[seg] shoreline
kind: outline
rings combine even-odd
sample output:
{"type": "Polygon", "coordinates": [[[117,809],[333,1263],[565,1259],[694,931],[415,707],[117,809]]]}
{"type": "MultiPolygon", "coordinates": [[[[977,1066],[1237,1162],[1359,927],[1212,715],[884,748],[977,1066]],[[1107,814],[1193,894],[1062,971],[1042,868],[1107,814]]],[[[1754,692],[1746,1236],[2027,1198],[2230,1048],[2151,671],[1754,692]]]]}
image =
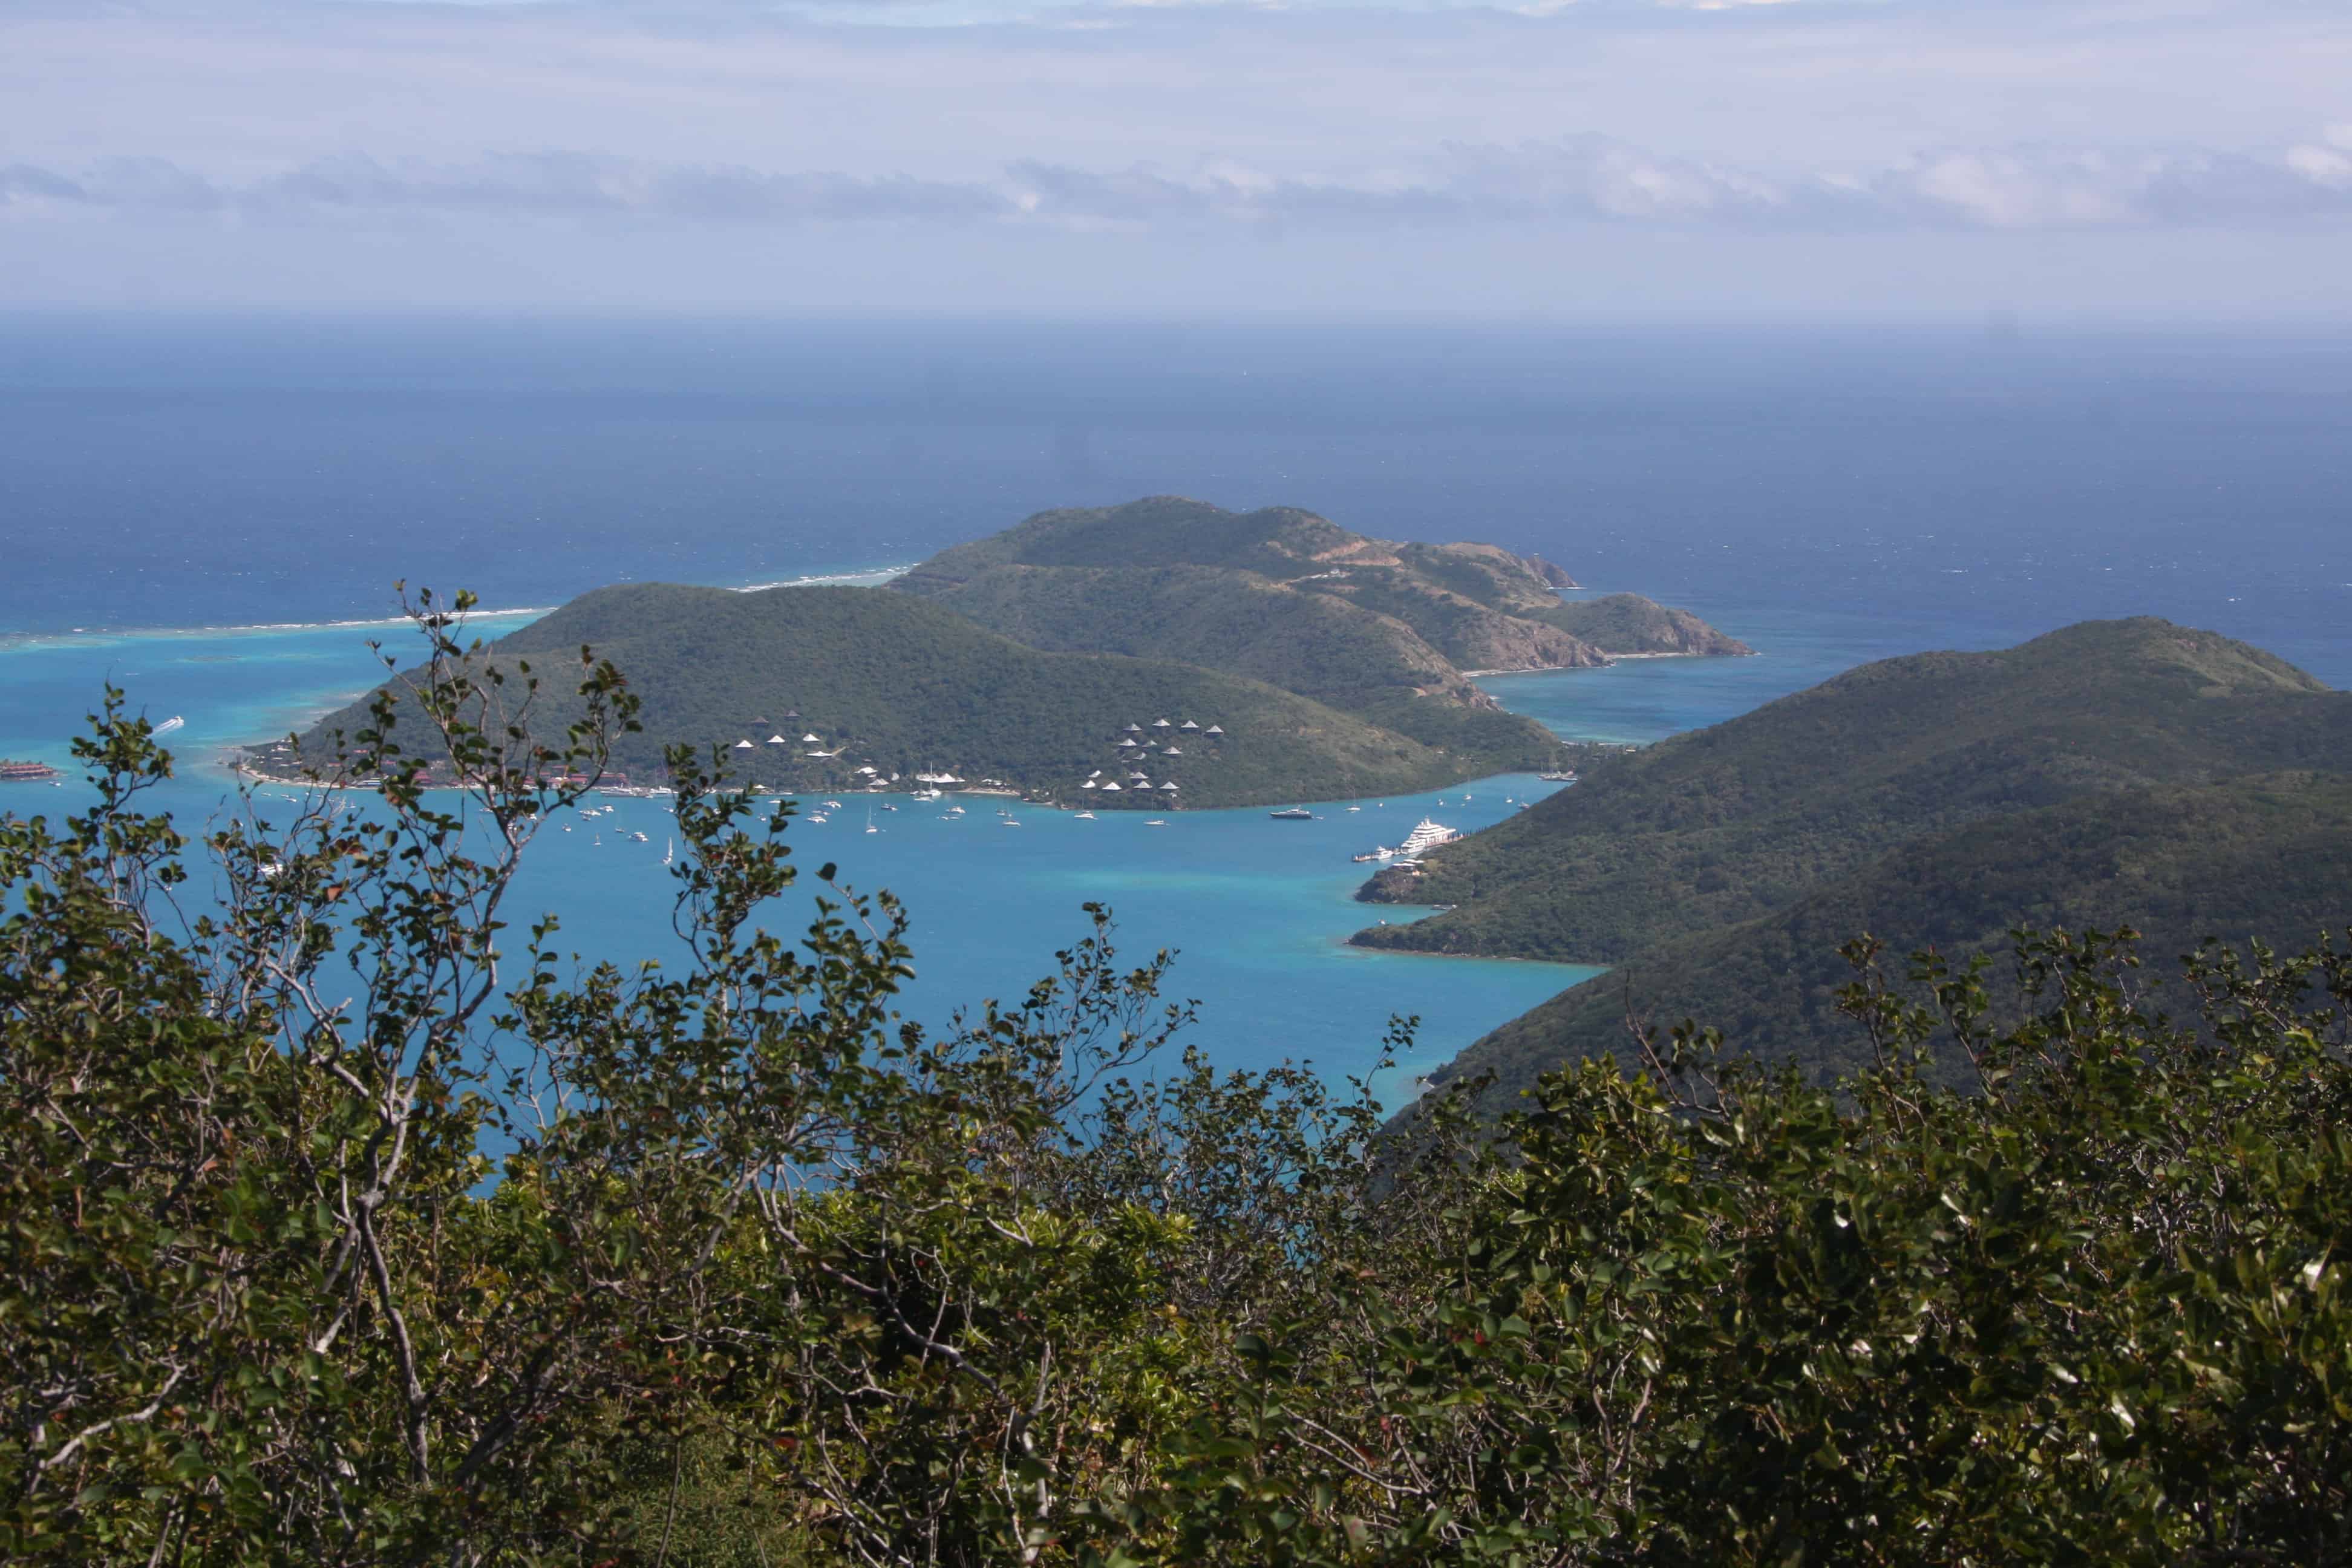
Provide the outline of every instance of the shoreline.
{"type": "Polygon", "coordinates": [[[1466,678],[1476,679],[1555,673],[1578,673],[1606,668],[1622,662],[1665,659],[1758,657],[1753,650],[1744,654],[1719,654],[1698,651],[1679,650],[1611,654],[1600,664],[1541,666],[1490,669],[1470,669],[1460,672],[1466,678]]]}
{"type": "MultiPolygon", "coordinates": [[[[1464,789],[1510,777],[1539,778],[1539,774],[1507,770],[1419,791],[1318,798],[1284,795],[1262,801],[1204,806],[1154,800],[1150,805],[1129,806],[1121,803],[1039,798],[1015,786],[958,786],[942,789],[940,799],[963,795],[1012,800],[1055,811],[1107,810],[1119,813],[1193,814],[1224,811],[1260,811],[1274,804],[1344,806],[1362,802],[1464,789]]],[[[233,752],[206,764],[256,784],[290,789],[373,790],[378,786],[366,781],[339,781],[283,776],[247,764],[233,752]]],[[[910,797],[931,786],[780,790],[758,784],[748,786],[752,794],[778,799],[803,800],[834,795],[845,798],[910,797]]],[[[677,794],[669,785],[598,784],[588,786],[587,793],[625,798],[671,798],[677,794]]],[[[428,783],[428,790],[451,790],[460,786],[446,783],[428,783]]]]}

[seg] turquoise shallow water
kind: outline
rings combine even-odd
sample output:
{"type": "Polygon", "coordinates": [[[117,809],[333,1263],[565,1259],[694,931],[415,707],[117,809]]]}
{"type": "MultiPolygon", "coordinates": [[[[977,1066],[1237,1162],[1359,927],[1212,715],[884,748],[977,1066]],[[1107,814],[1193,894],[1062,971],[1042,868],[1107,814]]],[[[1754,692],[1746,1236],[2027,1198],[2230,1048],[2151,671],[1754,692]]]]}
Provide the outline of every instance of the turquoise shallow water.
{"type": "MultiPolygon", "coordinates": [[[[905,798],[868,813],[865,800],[790,831],[799,861],[810,870],[830,859],[854,888],[894,890],[912,910],[917,976],[905,995],[907,1014],[936,1026],[981,996],[1014,997],[1086,929],[1085,902],[1112,905],[1130,956],[1175,950],[1174,994],[1202,1004],[1195,1040],[1220,1064],[1243,1068],[1307,1059],[1334,1079],[1369,1071],[1391,1014],[1420,1016],[1417,1050],[1378,1087],[1391,1100],[1475,1037],[1598,970],[1576,966],[1374,953],[1346,946],[1345,937],[1384,913],[1350,898],[1365,873],[1349,856],[1400,838],[1423,814],[1472,831],[1557,786],[1506,775],[1454,791],[1318,807],[1315,821],[1276,822],[1262,810],[1171,813],[1157,829],[1127,813],[1080,822],[1070,814],[1012,805],[1020,827],[1004,827],[993,797],[968,797],[961,819],[905,798]]],[[[152,719],[185,718],[170,738],[181,773],[156,798],[192,826],[234,808],[236,783],[217,763],[225,747],[285,731],[365,690],[378,673],[366,644],[412,636],[396,625],[348,625],[0,637],[0,753],[70,765],[68,740],[110,680],[152,719]]],[[[1568,738],[1641,744],[1739,714],[1867,660],[1927,647],[2000,647],[2035,628],[1946,619],[1924,640],[1917,626],[1825,605],[1717,605],[1685,593],[1675,597],[1760,650],[1753,658],[1628,660],[1603,669],[1485,678],[1485,689],[1568,738]]],[[[564,946],[587,957],[625,960],[674,953],[664,856],[667,821],[658,802],[629,800],[609,816],[541,834],[510,909],[562,912],[564,946]]],[[[77,787],[0,786],[0,808],[25,814],[70,807],[77,787]]],[[[805,892],[778,909],[771,929],[799,929],[810,910],[805,892]]],[[[492,637],[529,621],[530,611],[476,618],[474,631],[492,637]]],[[[266,785],[257,799],[265,816],[286,792],[266,785]]]]}
{"type": "MultiPolygon", "coordinates": [[[[1166,947],[1179,952],[1174,993],[1202,1003],[1196,1041],[1228,1067],[1264,1067],[1286,1058],[1310,1060],[1333,1078],[1368,1071],[1391,1013],[1421,1016],[1420,1048],[1381,1087],[1393,1098],[1410,1073],[1429,1069],[1485,1030],[1593,972],[1575,966],[1400,957],[1346,947],[1345,936],[1380,915],[1350,899],[1363,874],[1350,855],[1401,837],[1423,813],[1467,829],[1492,823],[1551,785],[1509,776],[1441,794],[1320,807],[1313,822],[1274,822],[1263,810],[1171,813],[1158,829],[1128,814],[1081,822],[1069,814],[1013,806],[1020,827],[1003,827],[995,798],[970,797],[963,818],[908,799],[867,813],[865,800],[790,832],[806,868],[834,860],[853,887],[896,891],[913,910],[917,976],[905,996],[908,1014],[936,1025],[980,996],[1014,997],[1086,929],[1085,902],[1110,903],[1131,957],[1166,947]]],[[[154,798],[191,829],[236,808],[236,782],[217,762],[225,747],[285,731],[363,690],[373,677],[367,639],[404,636],[397,627],[342,626],[15,638],[0,645],[0,753],[70,765],[68,738],[110,680],[152,720],[185,719],[170,737],[180,774],[154,798]]],[[[629,959],[675,952],[668,920],[671,885],[660,863],[669,833],[659,802],[623,800],[612,814],[543,833],[533,847],[512,909],[562,912],[564,946],[587,957],[629,959]]],[[[0,808],[25,814],[69,810],[82,792],[71,784],[8,786],[0,808]]],[[[810,908],[797,894],[779,908],[771,926],[797,929],[810,908]]],[[[262,785],[255,802],[263,816],[283,808],[288,790],[262,785]]],[[[530,617],[522,614],[478,620],[485,636],[511,629],[530,617]]]]}
{"type": "MultiPolygon", "coordinates": [[[[311,621],[383,613],[389,578],[472,587],[495,605],[551,605],[606,582],[768,580],[913,561],[1050,507],[1182,492],[1236,507],[1299,503],[1382,538],[1478,539],[1547,555],[1591,583],[1686,605],[1759,648],[1756,659],[1655,661],[1486,681],[1489,691],[1571,737],[1639,742],[1730,717],[1865,660],[1923,648],[2001,647],[2082,617],[2154,613],[2259,642],[2337,685],[2350,684],[2352,338],[2107,334],[2008,340],[1936,332],[1669,331],[903,323],[750,325],[0,319],[0,753],[68,763],[67,740],[110,678],[153,717],[184,715],[167,805],[194,823],[223,808],[232,782],[211,763],[224,745],[278,734],[372,684],[363,626],[82,634],[71,629],[311,621]]],[[[1178,990],[1202,999],[1202,1044],[1234,1065],[1307,1056],[1333,1073],[1363,1067],[1391,1011],[1422,1014],[1424,1067],[1583,972],[1353,952],[1341,941],[1373,914],[1348,898],[1382,814],[1480,826],[1528,786],[1502,780],[1455,796],[1282,825],[1255,813],[1181,814],[1164,829],[1041,816],[1016,830],[901,811],[794,832],[861,886],[892,886],[914,909],[920,974],[907,1006],[929,1019],[980,994],[1015,994],[1083,925],[1082,900],[1114,902],[1130,948],[1179,947],[1178,990]]],[[[521,890],[524,910],[561,904],[582,952],[635,957],[667,942],[658,848],[575,833],[543,838],[521,890]]],[[[54,810],[74,792],[0,784],[0,810],[54,810]]],[[[656,809],[624,805],[620,818],[659,826],[656,809]]]]}
{"type": "MultiPolygon", "coordinates": [[[[1345,946],[1346,936],[1386,913],[1351,900],[1365,871],[1349,856],[1400,838],[1423,815],[1475,831],[1554,787],[1527,776],[1504,776],[1432,795],[1320,805],[1312,822],[1275,822],[1262,810],[1170,813],[1162,828],[1124,813],[1082,822],[1070,814],[1011,805],[1019,827],[1005,827],[993,797],[967,797],[962,818],[905,798],[868,811],[866,800],[790,830],[799,861],[810,870],[831,859],[854,888],[894,890],[912,910],[917,975],[904,997],[907,1014],[935,1026],[981,996],[1014,997],[1086,929],[1085,902],[1111,904],[1129,956],[1175,950],[1174,994],[1202,1003],[1195,1039],[1220,1064],[1243,1068],[1307,1059],[1334,1079],[1369,1071],[1391,1014],[1420,1016],[1417,1050],[1378,1085],[1390,1100],[1475,1037],[1596,971],[1580,966],[1379,954],[1345,946]]],[[[283,732],[366,689],[377,674],[367,642],[412,636],[396,625],[348,625],[0,638],[0,753],[70,765],[68,740],[110,680],[152,719],[185,718],[169,740],[181,771],[156,800],[193,827],[235,808],[236,783],[217,760],[226,746],[283,732]]],[[[1921,647],[1916,628],[1826,606],[1714,605],[1686,594],[1680,600],[1761,650],[1755,658],[1627,660],[1604,669],[1486,678],[1485,689],[1568,738],[1640,743],[1738,715],[1862,662],[1921,647]]],[[[564,947],[591,959],[671,955],[670,881],[660,864],[669,833],[659,802],[628,800],[609,815],[541,835],[512,903],[518,929],[542,909],[562,913],[564,947]]],[[[25,814],[70,808],[78,786],[1,785],[0,808],[25,814]]],[[[1952,622],[1940,626],[1942,647],[2000,646],[2020,628],[1952,622]]],[[[809,889],[785,900],[769,923],[795,931],[807,919],[809,889]]],[[[530,611],[476,618],[473,630],[492,637],[527,622],[530,611]]],[[[266,816],[287,792],[265,785],[257,804],[266,816]]]]}

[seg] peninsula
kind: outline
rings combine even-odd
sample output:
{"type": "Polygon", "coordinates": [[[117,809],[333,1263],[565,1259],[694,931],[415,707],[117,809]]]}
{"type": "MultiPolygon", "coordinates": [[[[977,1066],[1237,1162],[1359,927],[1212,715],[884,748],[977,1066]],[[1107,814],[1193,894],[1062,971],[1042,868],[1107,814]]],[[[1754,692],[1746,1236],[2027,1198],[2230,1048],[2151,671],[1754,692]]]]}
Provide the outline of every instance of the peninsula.
{"type": "Polygon", "coordinates": [[[1176,659],[1278,686],[1465,760],[1479,773],[1543,767],[1557,742],[1538,721],[1508,712],[1471,681],[1469,674],[1596,667],[1628,655],[1740,655],[1752,651],[1689,614],[1623,593],[1575,603],[1559,595],[1575,582],[1560,566],[1486,544],[1397,542],[1354,533],[1315,513],[1285,506],[1237,513],[1184,497],[1153,497],[1112,508],[1047,510],[992,537],[949,549],[913,568],[890,587],[951,607],[979,624],[1039,649],[1176,659]]]}
{"type": "MultiPolygon", "coordinates": [[[[1402,544],[1368,539],[1290,508],[1236,515],[1196,501],[1160,499],[1103,510],[1045,512],[997,537],[942,552],[885,588],[793,585],[749,593],[660,584],[594,590],[483,649],[478,658],[505,671],[527,658],[544,673],[584,645],[616,664],[641,701],[641,732],[619,737],[612,764],[633,785],[664,783],[663,748],[677,742],[724,752],[737,778],[779,792],[992,788],[1065,805],[1162,811],[1412,793],[1549,762],[1556,743],[1541,724],[1504,710],[1469,680],[1465,668],[1579,668],[1630,653],[1747,651],[1694,617],[1627,595],[1565,604],[1561,569],[1489,546],[1402,544]]],[[[364,728],[364,699],[292,741],[247,752],[247,763],[263,772],[335,771],[341,736],[364,728]]],[[[579,709],[549,680],[530,723],[558,736],[579,709]]]]}
{"type": "Polygon", "coordinates": [[[1507,1095],[1563,1061],[1622,1047],[1627,1006],[1662,1025],[1692,1016],[1722,1026],[1738,1047],[1831,1072],[1851,1069],[1855,1030],[1835,1014],[1833,992],[1850,977],[1835,949],[1865,930],[1902,955],[1932,945],[1956,962],[2004,949],[2011,924],[2139,923],[2165,959],[2209,935],[2307,944],[2352,869],[2352,698],[2272,655],[2220,635],[2143,618],[2075,625],[2001,652],[1924,654],[1872,664],[1727,722],[1585,765],[1580,783],[1506,822],[1428,853],[1414,870],[1382,870],[1359,892],[1365,901],[1456,907],[1427,919],[1359,931],[1355,943],[1385,949],[1556,959],[1618,966],[1480,1040],[1439,1077],[1491,1069],[1507,1095]]]}

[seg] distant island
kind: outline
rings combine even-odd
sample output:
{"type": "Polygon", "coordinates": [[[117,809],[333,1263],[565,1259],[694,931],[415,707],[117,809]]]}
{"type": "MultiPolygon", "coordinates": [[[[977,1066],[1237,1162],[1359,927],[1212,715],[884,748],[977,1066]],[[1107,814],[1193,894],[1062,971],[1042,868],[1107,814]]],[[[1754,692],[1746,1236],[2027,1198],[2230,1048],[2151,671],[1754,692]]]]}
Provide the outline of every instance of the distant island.
{"type": "Polygon", "coordinates": [[[1753,651],[1687,613],[1622,593],[1570,604],[1559,595],[1575,582],[1560,566],[1485,544],[1395,542],[1356,534],[1312,512],[1285,507],[1237,513],[1182,497],[1155,497],[1113,508],[1049,510],[992,537],[944,551],[892,583],[891,588],[950,606],[980,625],[1042,649],[1171,658],[1269,683],[1447,752],[1464,766],[1459,777],[1545,766],[1557,741],[1536,721],[1508,712],[1471,681],[1470,674],[1597,667],[1631,655],[1742,655],[1753,651]]]}
{"type": "MultiPolygon", "coordinates": [[[[619,782],[640,787],[664,783],[663,747],[678,742],[725,752],[736,778],[781,793],[988,788],[1091,809],[1176,810],[1410,793],[1551,763],[1558,742],[1538,722],[1506,711],[1469,679],[1468,670],[1584,668],[1630,654],[1739,654],[1749,650],[1693,616],[1629,595],[1566,604],[1561,568],[1482,544],[1427,545],[1371,540],[1293,508],[1237,514],[1198,501],[1160,497],[1113,509],[1045,512],[996,537],[945,551],[885,587],[790,586],[747,593],[667,584],[594,590],[485,648],[480,658],[503,668],[528,658],[544,672],[585,644],[615,662],[642,702],[642,733],[620,737],[612,762],[619,782]]],[[[364,699],[290,741],[247,750],[245,765],[272,776],[337,770],[342,737],[364,727],[364,699]]],[[[551,736],[577,716],[577,704],[551,680],[532,722],[551,736]]]]}
{"type": "Polygon", "coordinates": [[[1956,962],[2004,950],[2012,924],[2138,924],[2152,959],[2168,960],[2209,935],[2302,947],[2340,907],[2352,874],[2352,699],[2261,649],[2212,633],[2143,618],[2074,626],[2003,652],[1923,654],[1871,664],[1727,722],[1583,765],[1580,783],[1499,825],[1426,854],[1416,869],[1381,871],[1359,893],[1364,900],[1455,907],[1412,923],[1374,926],[1351,940],[1381,949],[1567,960],[1618,966],[1477,1041],[1435,1079],[1494,1071],[1497,1104],[1561,1062],[1624,1048],[1627,1008],[1664,1026],[1687,1016],[1721,1026],[1736,1046],[1832,1074],[1855,1068],[1859,1037],[1832,999],[1849,976],[1837,946],[1866,930],[1903,954],[1931,945],[1956,962]]]}

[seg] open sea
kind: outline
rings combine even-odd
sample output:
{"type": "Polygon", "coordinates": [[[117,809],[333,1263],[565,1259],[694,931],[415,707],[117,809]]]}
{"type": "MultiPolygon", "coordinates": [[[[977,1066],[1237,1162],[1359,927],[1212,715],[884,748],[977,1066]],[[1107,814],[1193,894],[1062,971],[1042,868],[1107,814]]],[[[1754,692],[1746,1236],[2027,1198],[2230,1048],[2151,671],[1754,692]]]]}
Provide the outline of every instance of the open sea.
{"type": "MultiPolygon", "coordinates": [[[[394,579],[479,594],[493,634],[596,584],[652,579],[738,585],[879,573],[1048,508],[1181,492],[1235,508],[1295,503],[1379,536],[1488,541],[1559,561],[1595,593],[1630,588],[1690,608],[1759,649],[1757,659],[1653,661],[1484,681],[1498,699],[1572,738],[1642,742],[1731,717],[1867,660],[1929,647],[1999,647],[2081,618],[2153,613],[2259,643],[2339,687],[2352,681],[2352,337],[2100,335],[1251,328],[110,321],[0,320],[0,755],[68,763],[68,740],[111,680],[152,719],[183,716],[165,805],[194,826],[234,804],[221,747],[283,733],[370,686],[394,579]]],[[[905,1009],[933,1023],[980,995],[1016,997],[1084,928],[1082,902],[1110,902],[1130,952],[1177,949],[1176,994],[1201,1000],[1197,1043],[1234,1068],[1307,1058],[1334,1079],[1368,1069],[1390,1014],[1419,1016],[1419,1046],[1383,1092],[1593,970],[1360,952],[1343,939],[1382,912],[1352,903],[1352,853],[1399,838],[1421,815],[1480,827],[1551,786],[1506,776],[1437,795],[1325,805],[1304,825],[1250,811],[1172,813],[1165,828],[1022,808],[1013,832],[981,800],[960,820],[910,801],[792,829],[802,859],[908,900],[919,973],[905,1009]]],[[[660,805],[629,800],[612,816],[541,837],[514,908],[560,910],[572,949],[623,959],[670,952],[660,805]]],[[[0,784],[0,812],[62,812],[77,789],[0,784]]]]}

